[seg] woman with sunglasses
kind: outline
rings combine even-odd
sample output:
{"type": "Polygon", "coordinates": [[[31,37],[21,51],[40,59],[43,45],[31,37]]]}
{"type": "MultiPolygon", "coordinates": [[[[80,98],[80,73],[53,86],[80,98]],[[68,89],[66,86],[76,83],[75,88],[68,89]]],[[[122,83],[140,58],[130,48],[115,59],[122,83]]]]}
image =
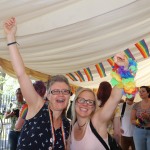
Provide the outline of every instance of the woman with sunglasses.
{"type": "Polygon", "coordinates": [[[25,71],[25,67],[17,46],[16,39],[15,35],[17,30],[16,22],[15,18],[9,18],[4,24],[4,30],[6,34],[7,38],[8,46],[11,58],[12,64],[18,78],[22,93],[28,105],[28,110],[25,123],[23,128],[21,134],[18,145],[17,150],[66,150],[66,144],[69,134],[70,124],[69,120],[65,116],[65,111],[67,107],[71,93],[69,83],[66,77],[59,75],[52,77],[49,86],[47,97],[49,101],[47,104],[43,99],[35,90],[31,81],[25,71]]]}

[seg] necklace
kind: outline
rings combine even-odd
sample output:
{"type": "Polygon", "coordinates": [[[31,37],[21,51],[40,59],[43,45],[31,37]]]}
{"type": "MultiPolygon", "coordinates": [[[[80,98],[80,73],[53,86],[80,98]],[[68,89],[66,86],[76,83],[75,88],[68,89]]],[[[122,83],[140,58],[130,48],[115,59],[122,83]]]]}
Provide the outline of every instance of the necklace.
{"type": "Polygon", "coordinates": [[[81,129],[81,128],[85,126],[86,125],[86,121],[83,125],[79,125],[78,120],[77,123],[80,131],[81,129]]]}
{"type": "MultiPolygon", "coordinates": [[[[56,139],[55,135],[56,137],[55,132],[53,118],[53,112],[48,106],[49,110],[49,113],[51,126],[52,138],[52,150],[54,148],[56,140],[56,139]]],[[[63,122],[62,120],[61,125],[62,138],[63,140],[65,150],[66,149],[66,145],[65,134],[63,122]]]]}

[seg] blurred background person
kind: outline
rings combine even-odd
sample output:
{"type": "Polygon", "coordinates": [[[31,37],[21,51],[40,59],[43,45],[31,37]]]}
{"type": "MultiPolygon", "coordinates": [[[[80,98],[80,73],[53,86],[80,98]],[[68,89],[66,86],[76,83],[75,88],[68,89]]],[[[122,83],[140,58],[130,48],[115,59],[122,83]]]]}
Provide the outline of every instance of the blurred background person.
{"type": "Polygon", "coordinates": [[[126,98],[126,101],[124,103],[120,103],[121,116],[121,145],[123,150],[129,150],[129,148],[132,148],[132,150],[136,150],[135,149],[133,138],[133,131],[134,127],[131,122],[130,119],[131,121],[131,114],[132,108],[134,104],[134,97],[132,98],[126,98]]]}
{"type": "Polygon", "coordinates": [[[19,111],[21,108],[24,103],[25,105],[25,101],[23,100],[23,96],[21,92],[21,90],[19,87],[16,91],[16,101],[10,103],[6,111],[5,115],[5,119],[6,119],[10,118],[11,122],[11,123],[8,139],[10,147],[10,150],[16,150],[17,146],[18,138],[20,134],[20,132],[16,131],[15,128],[15,124],[19,116],[19,111]]]}
{"type": "Polygon", "coordinates": [[[135,125],[134,131],[133,133],[133,137],[136,149],[137,150],[150,150],[150,88],[147,86],[141,86],[139,90],[139,94],[141,99],[141,101],[134,104],[131,114],[131,121],[133,125],[135,125]]]}

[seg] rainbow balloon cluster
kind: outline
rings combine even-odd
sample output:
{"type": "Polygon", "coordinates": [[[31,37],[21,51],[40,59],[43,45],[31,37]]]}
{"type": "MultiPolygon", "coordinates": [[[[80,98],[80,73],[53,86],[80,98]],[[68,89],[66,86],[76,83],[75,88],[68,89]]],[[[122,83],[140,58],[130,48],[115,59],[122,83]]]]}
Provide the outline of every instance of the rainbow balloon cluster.
{"type": "Polygon", "coordinates": [[[128,98],[130,98],[134,97],[138,90],[136,87],[134,79],[135,76],[137,71],[137,65],[136,61],[131,58],[128,58],[128,69],[126,70],[125,71],[124,66],[119,66],[115,63],[112,70],[111,74],[112,78],[111,83],[113,86],[116,86],[120,88],[123,88],[124,90],[123,94],[128,98]]]}

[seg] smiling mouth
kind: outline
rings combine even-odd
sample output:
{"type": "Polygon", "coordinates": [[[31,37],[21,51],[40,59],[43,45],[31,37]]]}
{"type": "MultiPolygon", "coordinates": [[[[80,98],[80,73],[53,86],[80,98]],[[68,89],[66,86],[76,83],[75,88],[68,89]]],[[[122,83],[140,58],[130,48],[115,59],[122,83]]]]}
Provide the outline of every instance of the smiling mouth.
{"type": "Polygon", "coordinates": [[[88,110],[85,108],[80,108],[80,111],[85,112],[88,110]]]}
{"type": "Polygon", "coordinates": [[[56,100],[58,103],[62,103],[66,100],[60,99],[56,100]]]}

